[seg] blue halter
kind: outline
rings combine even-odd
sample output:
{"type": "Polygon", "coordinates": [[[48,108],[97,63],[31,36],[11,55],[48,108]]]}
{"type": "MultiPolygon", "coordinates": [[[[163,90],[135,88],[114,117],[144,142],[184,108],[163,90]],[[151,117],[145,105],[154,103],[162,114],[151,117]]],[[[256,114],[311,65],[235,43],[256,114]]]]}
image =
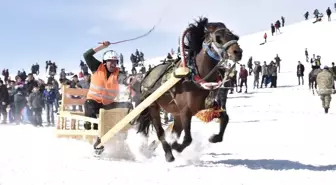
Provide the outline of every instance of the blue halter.
{"type": "Polygon", "coordinates": [[[211,58],[215,60],[216,64],[217,63],[220,61],[220,57],[215,53],[212,51],[211,50],[209,46],[210,44],[203,43],[203,47],[206,51],[206,52],[211,58]]]}

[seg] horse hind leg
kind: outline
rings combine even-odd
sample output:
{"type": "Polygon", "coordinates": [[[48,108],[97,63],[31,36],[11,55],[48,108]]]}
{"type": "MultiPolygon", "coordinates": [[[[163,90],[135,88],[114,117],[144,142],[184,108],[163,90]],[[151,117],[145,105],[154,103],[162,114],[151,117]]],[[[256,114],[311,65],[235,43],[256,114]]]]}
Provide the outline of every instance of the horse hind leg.
{"type": "Polygon", "coordinates": [[[156,131],[157,136],[162,145],[163,149],[165,153],[165,157],[167,162],[173,162],[175,159],[172,153],[172,149],[168,142],[166,140],[165,135],[165,131],[162,126],[160,114],[160,108],[158,104],[153,104],[150,108],[149,106],[150,112],[150,114],[152,119],[152,123],[156,131]]]}

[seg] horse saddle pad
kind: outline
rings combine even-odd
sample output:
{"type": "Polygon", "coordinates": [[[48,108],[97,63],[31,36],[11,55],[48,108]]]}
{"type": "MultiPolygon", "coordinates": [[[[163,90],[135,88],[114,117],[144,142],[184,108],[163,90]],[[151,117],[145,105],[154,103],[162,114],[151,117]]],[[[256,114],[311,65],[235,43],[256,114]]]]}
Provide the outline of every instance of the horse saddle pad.
{"type": "Polygon", "coordinates": [[[144,92],[152,89],[159,80],[164,76],[168,69],[172,67],[173,65],[173,63],[165,63],[156,66],[146,73],[146,74],[141,83],[141,91],[144,92]]]}

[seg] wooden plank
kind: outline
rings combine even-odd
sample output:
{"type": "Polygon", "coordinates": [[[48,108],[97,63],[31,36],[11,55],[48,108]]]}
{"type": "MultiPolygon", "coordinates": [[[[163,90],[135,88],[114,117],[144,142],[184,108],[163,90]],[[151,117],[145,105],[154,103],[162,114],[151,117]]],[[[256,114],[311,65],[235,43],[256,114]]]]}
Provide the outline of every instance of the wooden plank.
{"type": "Polygon", "coordinates": [[[175,84],[181,80],[181,78],[176,78],[172,73],[172,77],[167,81],[160,87],[142,102],[126,116],[120,121],[111,129],[101,138],[101,143],[97,146],[100,147],[113,137],[116,134],[120,131],[126,126],[144,110],[154,102],[160,97],[167,91],[172,88],[175,84]]]}
{"type": "Polygon", "coordinates": [[[67,119],[73,119],[82,121],[86,122],[85,121],[93,123],[95,123],[99,124],[99,119],[95,118],[88,117],[79,115],[75,115],[68,113],[70,112],[62,111],[59,116],[61,118],[63,117],[67,119]]]}
{"type": "Polygon", "coordinates": [[[56,131],[55,131],[57,136],[98,136],[98,131],[96,130],[64,130],[56,129],[56,131]]]}
{"type": "MultiPolygon", "coordinates": [[[[83,105],[86,100],[86,98],[77,99],[65,97],[63,100],[63,106],[76,105],[83,105]]],[[[64,110],[64,107],[63,108],[64,110]]]]}
{"type": "Polygon", "coordinates": [[[88,89],[74,88],[70,88],[64,87],[63,93],[63,97],[66,93],[66,95],[70,95],[85,96],[85,98],[89,90],[88,89]]]}

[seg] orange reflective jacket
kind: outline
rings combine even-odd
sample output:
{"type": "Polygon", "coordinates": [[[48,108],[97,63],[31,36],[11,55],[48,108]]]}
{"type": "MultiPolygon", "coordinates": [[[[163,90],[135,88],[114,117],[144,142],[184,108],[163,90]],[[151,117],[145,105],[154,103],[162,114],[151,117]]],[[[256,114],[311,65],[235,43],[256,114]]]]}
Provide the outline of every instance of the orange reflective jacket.
{"type": "Polygon", "coordinates": [[[87,95],[87,99],[95,100],[96,102],[101,103],[104,105],[106,105],[114,102],[115,98],[118,96],[119,92],[118,76],[119,72],[119,68],[106,79],[107,73],[107,71],[104,65],[105,64],[100,64],[99,68],[98,69],[91,77],[91,81],[89,91],[87,95]]]}

